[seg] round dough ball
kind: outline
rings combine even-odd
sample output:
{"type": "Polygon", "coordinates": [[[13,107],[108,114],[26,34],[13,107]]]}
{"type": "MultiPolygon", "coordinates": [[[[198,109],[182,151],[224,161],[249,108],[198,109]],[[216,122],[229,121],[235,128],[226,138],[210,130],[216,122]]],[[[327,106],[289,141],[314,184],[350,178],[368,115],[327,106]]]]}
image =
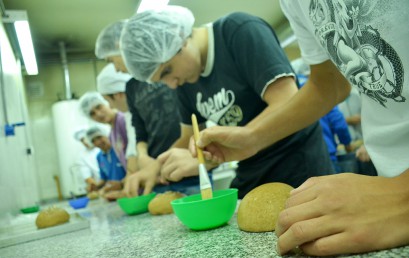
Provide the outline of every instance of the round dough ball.
{"type": "Polygon", "coordinates": [[[99,198],[99,194],[98,191],[92,191],[91,193],[90,191],[87,195],[87,197],[91,200],[99,198]]]}
{"type": "Polygon", "coordinates": [[[247,193],[240,203],[237,216],[238,225],[241,230],[251,232],[264,232],[273,231],[280,212],[284,209],[285,203],[293,187],[283,183],[268,183],[259,186],[247,193]]]}
{"type": "Polygon", "coordinates": [[[38,215],[36,219],[36,224],[39,229],[44,228],[50,227],[68,222],[70,217],[69,213],[68,212],[61,208],[52,206],[54,207],[51,207],[41,211],[38,215]]]}
{"type": "Polygon", "coordinates": [[[185,195],[179,192],[176,192],[168,191],[162,194],[157,194],[154,199],[153,199],[149,202],[148,209],[151,215],[158,215],[169,214],[173,213],[173,209],[171,205],[171,201],[184,197],[185,195]]]}

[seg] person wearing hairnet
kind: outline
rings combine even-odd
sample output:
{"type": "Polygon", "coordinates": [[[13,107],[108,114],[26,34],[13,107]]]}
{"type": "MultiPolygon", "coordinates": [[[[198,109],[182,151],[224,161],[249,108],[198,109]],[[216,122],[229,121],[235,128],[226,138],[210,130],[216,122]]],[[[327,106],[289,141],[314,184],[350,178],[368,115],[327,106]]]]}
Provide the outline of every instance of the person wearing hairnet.
{"type": "Polygon", "coordinates": [[[132,78],[129,74],[116,71],[114,64],[110,63],[103,68],[97,77],[97,87],[98,91],[109,104],[113,108],[123,112],[125,116],[125,120],[127,136],[128,142],[126,150],[126,154],[127,174],[132,174],[138,170],[137,159],[135,130],[132,125],[131,119],[131,114],[128,110],[127,101],[126,103],[125,87],[126,83],[132,78]]]}
{"type": "Polygon", "coordinates": [[[123,168],[127,167],[125,154],[128,143],[128,141],[124,115],[122,112],[115,110],[110,107],[108,102],[104,99],[100,93],[96,92],[87,92],[80,98],[79,103],[81,109],[84,115],[93,120],[97,122],[107,124],[111,126],[111,131],[109,137],[110,142],[116,154],[120,161],[123,168]]]}
{"type": "Polygon", "coordinates": [[[98,188],[102,188],[100,192],[105,198],[110,199],[117,199],[112,197],[122,197],[121,193],[122,185],[122,180],[126,177],[126,172],[115,152],[111,145],[110,141],[108,137],[108,133],[98,126],[95,126],[88,129],[86,133],[86,136],[90,142],[101,150],[96,158],[98,162],[100,172],[100,176],[101,180],[98,185],[98,188]]]}
{"type": "MultiPolygon", "coordinates": [[[[199,123],[204,123],[207,119],[227,128],[265,127],[267,115],[278,110],[298,92],[295,74],[272,28],[260,18],[244,13],[232,13],[202,27],[193,28],[194,16],[188,9],[176,6],[169,6],[160,10],[153,10],[139,13],[130,18],[121,35],[121,52],[129,73],[139,80],[153,82],[164,82],[169,87],[177,91],[182,120],[181,127],[182,135],[175,144],[187,148],[190,138],[193,134],[191,123],[191,113],[196,114],[199,123]]],[[[313,124],[258,152],[253,152],[252,157],[240,161],[235,178],[230,186],[239,189],[239,198],[243,198],[252,189],[262,184],[270,182],[281,182],[297,187],[310,177],[334,173],[319,124],[313,124]]],[[[242,139],[249,140],[258,136],[253,134],[250,139],[242,139]]],[[[290,115],[287,123],[292,123],[290,115]]],[[[245,151],[252,152],[251,148],[245,151]]]]}
{"type": "Polygon", "coordinates": [[[74,133],[74,138],[79,142],[85,147],[79,154],[78,158],[74,164],[74,169],[80,173],[86,184],[86,188],[87,192],[90,192],[98,190],[98,184],[100,179],[98,165],[96,157],[99,152],[98,148],[95,148],[92,143],[87,140],[86,133],[87,129],[82,127],[77,129],[74,133]]]}
{"type": "MultiPolygon", "coordinates": [[[[189,174],[196,175],[197,165],[197,159],[192,158],[187,149],[178,149],[172,157],[168,157],[173,161],[174,167],[178,169],[179,173],[185,175],[184,179],[177,182],[167,182],[163,180],[158,182],[158,175],[161,168],[161,165],[157,159],[158,155],[169,149],[180,135],[180,117],[177,108],[176,93],[165,86],[161,84],[150,84],[132,79],[126,83],[126,94],[128,107],[132,115],[132,124],[135,128],[137,141],[138,163],[139,168],[137,173],[126,178],[124,190],[128,196],[138,195],[140,187],[144,187],[143,193],[146,194],[152,191],[152,189],[156,192],[162,192],[170,190],[182,192],[188,194],[198,193],[200,190],[198,176],[190,177],[186,176],[189,174]]],[[[114,64],[117,71],[128,72],[123,62],[119,48],[119,41],[121,32],[126,20],[121,20],[105,27],[99,34],[96,42],[95,53],[98,58],[104,59],[114,64]]]]}
{"type": "MultiPolygon", "coordinates": [[[[284,210],[280,213],[275,230],[278,237],[277,251],[281,256],[299,248],[308,256],[332,256],[368,252],[394,248],[392,252],[400,256],[406,256],[404,249],[398,248],[409,244],[408,202],[409,198],[409,90],[409,52],[407,48],[409,11],[409,1],[403,0],[390,1],[280,0],[281,8],[288,19],[298,41],[303,59],[309,64],[312,72],[304,87],[282,108],[265,116],[266,126],[243,128],[212,127],[203,131],[197,142],[198,146],[205,149],[207,160],[222,161],[244,159],[317,120],[350,94],[351,86],[359,90],[362,107],[361,117],[365,145],[379,176],[369,176],[347,173],[311,178],[290,193],[284,210]]],[[[191,140],[191,153],[195,154],[195,141],[191,140]]],[[[369,256],[389,256],[381,253],[369,253],[369,256]]],[[[257,53],[259,46],[250,50],[257,53]]]]}

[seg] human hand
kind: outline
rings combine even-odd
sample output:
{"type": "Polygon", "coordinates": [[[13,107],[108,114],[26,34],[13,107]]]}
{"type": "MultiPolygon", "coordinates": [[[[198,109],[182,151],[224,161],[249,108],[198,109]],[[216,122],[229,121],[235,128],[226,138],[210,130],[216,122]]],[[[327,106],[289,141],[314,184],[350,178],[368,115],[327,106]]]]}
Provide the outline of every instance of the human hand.
{"type": "MultiPolygon", "coordinates": [[[[254,135],[251,130],[245,127],[236,127],[214,126],[200,131],[198,142],[197,141],[198,147],[203,149],[203,153],[206,160],[218,164],[229,161],[239,161],[250,157],[256,154],[258,150],[255,145],[254,135]]],[[[197,157],[196,147],[196,143],[193,137],[190,138],[189,149],[193,157],[197,157]]]]}
{"type": "Polygon", "coordinates": [[[127,174],[131,174],[135,173],[138,169],[138,157],[134,156],[130,156],[129,158],[128,156],[127,162],[127,166],[126,171],[127,169],[127,174]]]}
{"type": "Polygon", "coordinates": [[[177,148],[173,148],[161,154],[157,159],[161,164],[161,168],[160,172],[162,180],[160,181],[171,181],[176,182],[186,177],[192,176],[196,176],[199,174],[198,169],[198,164],[199,164],[197,159],[192,157],[190,153],[187,149],[177,148]]]}
{"type": "Polygon", "coordinates": [[[356,152],[356,157],[362,162],[369,162],[371,159],[366,149],[365,145],[361,145],[357,151],[356,152]]]}
{"type": "Polygon", "coordinates": [[[104,194],[103,197],[104,198],[108,201],[114,201],[120,198],[125,197],[125,193],[121,190],[113,190],[115,191],[111,191],[104,194]]]}
{"type": "Polygon", "coordinates": [[[403,180],[398,177],[393,178],[373,177],[347,173],[311,178],[292,192],[286,204],[286,208],[280,213],[276,228],[276,233],[279,238],[277,246],[280,254],[284,254],[298,246],[305,254],[317,256],[358,253],[384,249],[395,247],[409,243],[409,225],[407,221],[409,214],[407,207],[408,194],[407,185],[409,178],[409,172],[403,180]]]}
{"type": "Polygon", "coordinates": [[[361,122],[361,117],[358,113],[358,115],[348,116],[350,117],[346,118],[347,124],[352,125],[359,125],[361,122]]]}
{"type": "Polygon", "coordinates": [[[121,190],[122,188],[122,183],[119,181],[113,180],[109,180],[111,181],[107,181],[107,182],[104,186],[103,188],[104,192],[108,192],[112,191],[121,190]]]}
{"type": "Polygon", "coordinates": [[[344,146],[345,147],[345,151],[349,153],[354,151],[355,147],[352,143],[344,146]]]}
{"type": "Polygon", "coordinates": [[[143,195],[148,194],[151,192],[157,181],[158,176],[160,171],[160,163],[157,161],[152,163],[146,167],[133,174],[128,176],[125,180],[124,192],[128,197],[137,196],[139,195],[139,189],[143,187],[144,188],[143,195]]]}

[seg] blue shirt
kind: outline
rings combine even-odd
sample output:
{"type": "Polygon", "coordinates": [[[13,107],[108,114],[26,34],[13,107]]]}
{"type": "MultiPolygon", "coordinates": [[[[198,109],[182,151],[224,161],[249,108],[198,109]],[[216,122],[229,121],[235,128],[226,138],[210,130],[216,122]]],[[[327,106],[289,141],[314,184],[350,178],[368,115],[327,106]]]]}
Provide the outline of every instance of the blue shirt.
{"type": "Polygon", "coordinates": [[[114,149],[112,147],[107,154],[101,151],[97,156],[97,159],[100,170],[100,175],[101,179],[106,181],[109,180],[114,180],[119,181],[123,179],[125,177],[126,173],[125,169],[122,167],[121,163],[115,153],[114,149]]]}
{"type": "Polygon", "coordinates": [[[349,133],[348,126],[343,115],[340,111],[336,105],[328,114],[327,114],[320,119],[320,123],[322,127],[323,131],[324,138],[327,145],[330,156],[332,160],[337,160],[336,156],[337,148],[337,144],[335,138],[336,134],[340,143],[346,145],[350,144],[351,140],[351,137],[349,133]]]}

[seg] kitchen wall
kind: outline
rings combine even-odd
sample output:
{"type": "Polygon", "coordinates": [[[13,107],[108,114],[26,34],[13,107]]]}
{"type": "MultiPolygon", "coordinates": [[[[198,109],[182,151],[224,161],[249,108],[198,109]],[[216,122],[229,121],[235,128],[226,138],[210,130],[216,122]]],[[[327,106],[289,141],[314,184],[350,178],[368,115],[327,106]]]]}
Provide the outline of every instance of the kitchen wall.
{"type": "Polygon", "coordinates": [[[16,60],[7,37],[2,23],[0,23],[0,55],[1,59],[0,82],[0,179],[0,218],[11,213],[15,213],[21,208],[34,205],[39,200],[36,169],[34,159],[36,158],[32,154],[32,140],[30,128],[30,121],[28,118],[25,92],[21,72],[21,66],[16,60]],[[5,130],[6,126],[11,127],[10,134],[6,135],[5,130]],[[16,125],[13,129],[12,125],[16,125]]]}
{"type": "MultiPolygon", "coordinates": [[[[25,81],[27,92],[28,105],[29,115],[32,122],[33,139],[33,143],[36,154],[35,164],[38,172],[37,176],[39,184],[39,195],[41,200],[56,199],[58,195],[55,175],[62,181],[58,165],[58,155],[52,117],[52,105],[58,101],[65,98],[65,90],[63,72],[61,64],[57,63],[40,66],[38,76],[26,76],[25,81]]],[[[96,77],[98,73],[107,63],[103,61],[82,60],[70,61],[68,56],[68,69],[70,77],[71,92],[76,97],[81,97],[86,91],[96,91],[96,77]]],[[[61,186],[64,183],[60,182],[61,186]]]]}

